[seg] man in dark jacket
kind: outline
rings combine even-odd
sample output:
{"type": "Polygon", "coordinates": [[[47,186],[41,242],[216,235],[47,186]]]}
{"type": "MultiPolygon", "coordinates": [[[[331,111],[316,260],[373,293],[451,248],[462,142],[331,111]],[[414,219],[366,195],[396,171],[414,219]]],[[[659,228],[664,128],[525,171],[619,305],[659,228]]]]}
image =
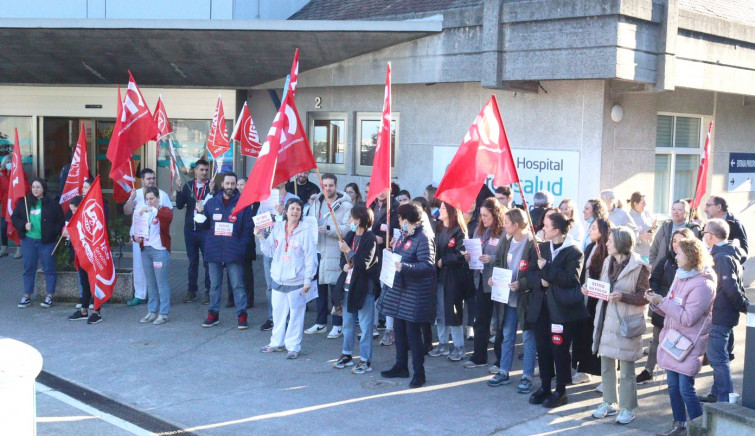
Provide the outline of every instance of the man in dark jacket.
{"type": "Polygon", "coordinates": [[[729,229],[728,240],[730,241],[737,240],[745,255],[748,254],[748,242],[745,229],[741,222],[732,214],[728,212],[728,205],[726,201],[723,197],[715,196],[711,196],[705,204],[705,212],[709,219],[718,218],[723,219],[728,225],[729,229]]]}
{"type": "Polygon", "coordinates": [[[206,320],[202,325],[207,328],[219,324],[219,314],[223,273],[223,267],[227,270],[231,286],[233,290],[239,329],[243,330],[248,328],[248,323],[246,307],[247,299],[244,288],[243,275],[243,265],[247,244],[252,237],[253,223],[250,208],[244,208],[235,216],[231,214],[240,196],[236,188],[237,176],[233,172],[224,173],[222,185],[222,195],[217,195],[208,201],[204,209],[204,214],[209,222],[209,228],[205,245],[205,259],[208,263],[210,274],[210,306],[206,320]]]}
{"type": "Polygon", "coordinates": [[[184,232],[187,255],[189,259],[188,280],[188,288],[184,303],[192,302],[197,298],[198,286],[198,274],[199,254],[200,250],[203,256],[205,275],[205,291],[203,303],[209,303],[209,293],[210,281],[205,249],[205,243],[209,226],[209,221],[199,222],[195,221],[195,217],[203,214],[204,204],[212,195],[212,190],[209,181],[209,163],[203,159],[196,160],[194,169],[195,179],[186,182],[176,194],[176,208],[181,209],[186,208],[186,214],[184,224],[184,232]]]}
{"type": "Polygon", "coordinates": [[[294,181],[286,183],[285,190],[290,193],[296,195],[306,203],[311,196],[311,195],[320,193],[320,188],[315,184],[309,180],[310,171],[308,171],[297,174],[294,181]]]}
{"type": "Polygon", "coordinates": [[[729,233],[729,227],[727,222],[721,219],[711,219],[706,225],[704,233],[704,241],[711,250],[717,279],[716,294],[713,304],[712,315],[712,322],[706,352],[707,357],[714,372],[714,382],[709,395],[699,398],[704,402],[728,401],[729,393],[733,392],[733,384],[730,366],[729,351],[727,347],[732,330],[738,323],[740,311],[745,313],[748,305],[744,292],[742,281],[742,254],[732,242],[728,241],[729,233]]]}

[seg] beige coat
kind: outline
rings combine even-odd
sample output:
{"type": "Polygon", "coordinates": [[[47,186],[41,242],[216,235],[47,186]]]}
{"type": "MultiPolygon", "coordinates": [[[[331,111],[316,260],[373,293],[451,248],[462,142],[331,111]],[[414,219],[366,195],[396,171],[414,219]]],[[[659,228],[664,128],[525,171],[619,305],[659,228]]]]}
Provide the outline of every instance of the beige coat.
{"type": "MultiPolygon", "coordinates": [[[[644,313],[644,306],[639,306],[618,302],[607,302],[600,300],[597,305],[594,326],[592,351],[597,355],[624,361],[636,361],[642,357],[642,335],[633,338],[626,338],[621,336],[619,319],[617,313],[622,317],[644,313]]],[[[650,269],[649,265],[641,260],[638,254],[632,253],[626,267],[620,272],[616,281],[612,287],[611,291],[618,291],[631,294],[635,293],[637,284],[642,268],[650,269]]],[[[610,282],[608,275],[610,256],[605,259],[601,275],[601,281],[610,282]]]]}

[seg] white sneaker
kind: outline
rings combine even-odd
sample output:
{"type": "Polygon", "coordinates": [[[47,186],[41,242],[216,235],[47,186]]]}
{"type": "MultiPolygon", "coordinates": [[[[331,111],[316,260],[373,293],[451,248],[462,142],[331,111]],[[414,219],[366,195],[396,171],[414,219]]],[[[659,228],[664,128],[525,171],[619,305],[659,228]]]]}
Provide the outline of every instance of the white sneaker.
{"type": "Polygon", "coordinates": [[[303,333],[309,335],[319,333],[323,333],[326,331],[327,327],[326,325],[316,324],[314,324],[314,325],[304,331],[303,333]]]}
{"type": "Polygon", "coordinates": [[[164,315],[160,314],[153,322],[153,325],[160,325],[166,323],[168,320],[168,315],[164,315]]]}
{"type": "Polygon", "coordinates": [[[603,392],[603,383],[601,382],[595,389],[595,391],[602,394],[603,392]]]}
{"type": "Polygon", "coordinates": [[[333,327],[326,337],[329,339],[336,339],[342,337],[342,327],[340,326],[333,326],[333,327]]]}
{"type": "Polygon", "coordinates": [[[629,423],[635,419],[635,413],[625,408],[622,408],[616,418],[615,421],[617,424],[621,424],[625,425],[629,423]]]}
{"type": "Polygon", "coordinates": [[[592,414],[593,418],[600,419],[605,418],[606,416],[610,416],[617,415],[618,411],[615,404],[610,404],[604,401],[592,414]]]}
{"type": "Polygon", "coordinates": [[[576,385],[577,384],[588,383],[592,381],[592,376],[589,374],[578,372],[577,372],[572,375],[572,384],[576,385]]]}
{"type": "Polygon", "coordinates": [[[140,318],[140,323],[149,323],[155,321],[157,318],[157,314],[155,313],[148,313],[148,314],[141,319],[140,318]]]}

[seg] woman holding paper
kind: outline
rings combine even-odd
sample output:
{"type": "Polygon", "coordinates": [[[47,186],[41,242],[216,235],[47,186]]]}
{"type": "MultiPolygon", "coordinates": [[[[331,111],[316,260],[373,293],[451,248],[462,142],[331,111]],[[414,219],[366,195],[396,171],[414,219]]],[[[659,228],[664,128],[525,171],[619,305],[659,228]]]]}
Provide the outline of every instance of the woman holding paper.
{"type": "Polygon", "coordinates": [[[572,225],[573,220],[556,211],[544,220],[544,234],[546,242],[538,244],[542,258],[535,261],[536,267],[531,266],[527,273],[529,283],[533,288],[526,314],[526,320],[535,325],[535,332],[539,362],[541,386],[529,399],[530,404],[540,404],[548,408],[558,407],[567,403],[566,386],[571,383],[571,357],[569,351],[579,320],[588,316],[580,289],[579,277],[582,267],[582,253],[578,246],[579,242],[567,237],[572,225]],[[552,380],[556,377],[556,391],[552,392],[552,380]]]}
{"type": "Polygon", "coordinates": [[[300,350],[307,296],[317,270],[316,241],[307,225],[300,225],[302,216],[303,202],[297,198],[291,198],[285,202],[285,221],[277,223],[268,237],[263,237],[261,229],[255,227],[254,234],[261,241],[260,248],[264,255],[272,259],[270,272],[272,293],[273,325],[270,343],[262,347],[261,351],[265,353],[287,350],[287,359],[296,359],[300,350]]]}
{"type": "Polygon", "coordinates": [[[524,314],[529,302],[530,285],[526,273],[530,267],[530,263],[537,260],[534,244],[534,239],[529,231],[529,223],[524,210],[516,208],[506,212],[504,219],[504,227],[506,235],[496,256],[495,269],[504,269],[510,271],[512,277],[508,283],[495,283],[491,278],[490,285],[503,285],[509,290],[507,302],[496,303],[503,318],[497,329],[494,350],[498,361],[499,371],[488,383],[492,388],[510,383],[509,374],[513,361],[517,328],[520,323],[523,332],[524,360],[523,376],[518,387],[518,393],[529,393],[531,389],[536,357],[536,343],[531,325],[524,320],[524,314]]]}
{"type": "Polygon", "coordinates": [[[439,218],[435,241],[437,274],[438,278],[437,285],[436,325],[438,331],[439,345],[427,354],[432,357],[446,356],[453,361],[460,361],[465,354],[464,345],[463,307],[464,303],[466,281],[468,276],[467,269],[467,264],[464,258],[464,241],[467,237],[467,230],[461,211],[446,203],[442,202],[439,208],[439,218]],[[449,332],[453,340],[453,348],[451,349],[448,342],[449,332]]]}
{"type": "MultiPolygon", "coordinates": [[[[601,273],[601,281],[610,285],[610,292],[606,301],[602,300],[598,302],[594,323],[593,343],[592,352],[601,357],[601,371],[603,387],[603,402],[591,415],[599,420],[607,416],[617,415],[615,422],[619,424],[627,424],[635,418],[634,409],[638,407],[635,373],[635,361],[642,357],[642,334],[645,328],[644,306],[648,303],[643,294],[649,289],[650,266],[642,260],[640,256],[632,251],[635,243],[635,230],[623,226],[611,229],[606,243],[608,256],[604,261],[601,273]],[[618,409],[617,406],[617,382],[616,373],[617,361],[620,366],[620,377],[618,381],[618,409]]],[[[582,290],[586,295],[589,288],[585,285],[582,290]]]]}
{"type": "Polygon", "coordinates": [[[170,226],[173,216],[172,209],[161,206],[159,189],[153,186],[145,188],[144,193],[146,204],[133,213],[138,215],[146,225],[146,231],[143,232],[135,227],[135,232],[139,231],[139,235],[132,235],[133,240],[140,245],[142,257],[141,258],[147,283],[148,307],[148,313],[139,322],[144,323],[152,323],[156,325],[161,325],[168,321],[168,316],[170,312],[170,288],[168,280],[171,248],[170,226]]]}
{"type": "Polygon", "coordinates": [[[465,257],[474,273],[475,296],[477,312],[474,327],[474,352],[468,361],[464,363],[464,368],[473,368],[487,365],[488,357],[487,349],[493,306],[491,295],[492,289],[489,283],[504,229],[504,217],[505,209],[493,196],[483,201],[479,213],[480,220],[473,238],[469,243],[476,242],[475,253],[470,253],[471,246],[465,241],[466,252],[465,257]]]}
{"type": "MultiPolygon", "coordinates": [[[[435,293],[435,247],[431,239],[432,234],[423,228],[423,212],[420,205],[412,201],[399,206],[397,212],[402,231],[393,253],[394,257],[400,256],[400,261],[395,262],[395,273],[392,287],[385,286],[378,302],[377,310],[394,318],[394,323],[396,354],[396,362],[390,370],[380,372],[383,378],[409,378],[408,353],[411,348],[413,370],[414,374],[409,386],[414,389],[423,386],[426,380],[424,369],[424,355],[425,351],[422,340],[421,324],[432,322],[434,317],[435,293]]],[[[390,261],[384,257],[383,262],[390,261]]]]}
{"type": "Polygon", "coordinates": [[[679,268],[669,294],[665,297],[649,290],[644,295],[650,302],[653,311],[665,317],[663,328],[660,334],[661,346],[658,351],[658,365],[666,370],[669,394],[673,417],[672,425],[667,431],[658,434],[668,435],[686,434],[687,417],[692,420],[702,415],[702,407],[694,387],[694,376],[700,371],[710,331],[712,308],[716,285],[710,268],[712,261],[702,242],[693,237],[678,240],[676,250],[676,257],[679,268]]]}
{"type": "MultiPolygon", "coordinates": [[[[578,321],[577,330],[572,348],[572,367],[575,372],[571,375],[573,384],[588,383],[592,381],[592,375],[599,376],[601,372],[601,360],[592,351],[593,334],[594,328],[595,310],[599,300],[591,296],[586,296],[586,305],[589,317],[578,321]]],[[[585,249],[584,258],[584,266],[580,279],[580,284],[585,285],[588,279],[599,280],[605,259],[608,255],[607,248],[607,242],[612,224],[608,219],[598,218],[593,220],[588,229],[588,238],[590,242],[585,249]]],[[[599,386],[598,392],[602,392],[602,386],[599,386]]]]}

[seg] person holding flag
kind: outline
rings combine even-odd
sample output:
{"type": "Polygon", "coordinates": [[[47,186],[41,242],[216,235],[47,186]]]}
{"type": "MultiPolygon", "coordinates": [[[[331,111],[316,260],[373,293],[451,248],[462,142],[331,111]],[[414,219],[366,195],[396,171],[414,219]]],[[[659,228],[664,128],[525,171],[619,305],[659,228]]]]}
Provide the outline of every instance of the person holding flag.
{"type": "Polygon", "coordinates": [[[31,296],[34,289],[35,276],[39,261],[42,263],[46,282],[46,296],[41,306],[47,308],[52,307],[57,275],[56,272],[55,259],[52,253],[64,225],[64,216],[61,207],[52,197],[48,196],[48,187],[45,179],[37,178],[31,183],[31,193],[16,203],[11,220],[21,240],[21,249],[24,260],[24,295],[18,305],[19,309],[31,306],[31,296]]]}
{"type": "MultiPolygon", "coordinates": [[[[80,308],[76,309],[72,315],[67,318],[71,321],[80,320],[87,320],[87,324],[96,324],[102,321],[100,310],[94,310],[90,316],[87,311],[93,299],[92,296],[88,273],[79,263],[78,256],[74,249],[74,264],[78,273],[79,282],[82,292],[79,304],[80,308]]],[[[70,210],[67,215],[67,221],[70,221],[83,200],[83,196],[76,196],[70,200],[69,205],[70,210]]],[[[64,227],[62,236],[68,238],[69,234],[67,227],[64,227]]]]}

